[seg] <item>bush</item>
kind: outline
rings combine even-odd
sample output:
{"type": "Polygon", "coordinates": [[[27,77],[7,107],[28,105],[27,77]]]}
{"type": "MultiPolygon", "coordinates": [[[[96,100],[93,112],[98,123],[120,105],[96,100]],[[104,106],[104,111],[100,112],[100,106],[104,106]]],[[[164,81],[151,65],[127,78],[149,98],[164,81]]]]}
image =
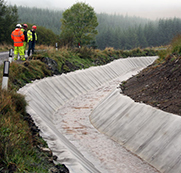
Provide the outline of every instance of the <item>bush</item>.
{"type": "Polygon", "coordinates": [[[181,35],[176,36],[173,40],[172,39],[170,50],[171,48],[171,53],[176,54],[177,54],[181,55],[181,35]]]}

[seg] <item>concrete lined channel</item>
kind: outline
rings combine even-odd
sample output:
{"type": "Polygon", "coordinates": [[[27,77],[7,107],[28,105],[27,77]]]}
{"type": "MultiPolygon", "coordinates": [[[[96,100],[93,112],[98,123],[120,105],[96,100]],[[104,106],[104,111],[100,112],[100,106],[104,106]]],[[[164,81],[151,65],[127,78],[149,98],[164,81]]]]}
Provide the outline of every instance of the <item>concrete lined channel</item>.
{"type": "MultiPolygon", "coordinates": [[[[138,130],[142,126],[141,122],[137,123],[140,118],[144,124],[151,121],[150,126],[156,123],[155,126],[161,124],[159,118],[154,123],[154,118],[157,114],[153,108],[154,116],[152,119],[138,114],[142,111],[146,116],[147,112],[147,108],[143,104],[139,110],[134,110],[132,100],[124,101],[117,86],[123,81],[136,74],[141,70],[155,61],[157,57],[141,57],[137,58],[129,58],[116,60],[106,65],[98,67],[94,67],[69,73],[34,81],[32,84],[28,84],[17,92],[25,95],[28,102],[27,111],[30,114],[41,131],[41,135],[47,142],[54,154],[58,156],[58,162],[63,163],[67,166],[72,173],[90,172],[94,173],[99,172],[107,173],[118,172],[129,173],[146,172],[158,172],[155,168],[166,171],[163,163],[169,163],[161,160],[155,164],[145,156],[146,151],[149,156],[154,155],[159,155],[159,152],[155,151],[151,152],[152,146],[141,152],[140,147],[144,148],[142,143],[146,140],[155,145],[147,136],[153,136],[159,128],[158,126],[154,132],[150,134],[148,129],[145,134],[141,131],[133,133],[135,129],[129,127],[134,127],[138,130]],[[122,117],[130,117],[127,115],[128,111],[132,119],[125,119],[122,117]],[[134,117],[132,111],[139,115],[134,117]],[[151,165],[155,167],[154,169],[151,165]]],[[[148,116],[152,113],[152,108],[148,108],[148,116]]],[[[171,166],[176,165],[176,163],[172,163],[171,166]]],[[[159,115],[164,116],[160,111],[159,115]]],[[[163,128],[164,123],[161,123],[163,128]]],[[[158,136],[163,134],[159,133],[158,136]]],[[[168,120],[166,118],[164,122],[168,120]]]]}

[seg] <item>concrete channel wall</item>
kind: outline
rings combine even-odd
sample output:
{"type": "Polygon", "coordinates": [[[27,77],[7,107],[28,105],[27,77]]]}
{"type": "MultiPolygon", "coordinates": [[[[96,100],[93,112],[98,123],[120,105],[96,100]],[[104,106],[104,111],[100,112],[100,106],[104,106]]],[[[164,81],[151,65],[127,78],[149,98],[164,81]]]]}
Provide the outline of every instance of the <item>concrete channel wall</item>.
{"type": "MultiPolygon", "coordinates": [[[[153,63],[158,57],[138,57],[136,58],[129,58],[116,60],[106,65],[97,67],[93,67],[83,70],[79,70],[69,73],[42,79],[43,80],[37,80],[32,83],[27,85],[19,90],[18,92],[26,96],[25,98],[28,102],[27,111],[31,116],[41,131],[41,135],[47,142],[54,154],[58,156],[59,161],[60,161],[68,166],[69,170],[75,173],[88,172],[101,172],[95,168],[93,164],[88,161],[55,127],[56,120],[54,116],[55,112],[66,103],[80,95],[98,87],[105,83],[131,71],[139,71],[153,63]]],[[[154,121],[154,117],[140,115],[139,112],[143,112],[144,115],[153,111],[147,111],[147,107],[142,106],[140,110],[135,110],[131,107],[133,103],[129,106],[124,103],[123,104],[116,101],[118,98],[119,93],[113,93],[107,101],[98,106],[91,116],[92,123],[101,131],[106,133],[125,146],[126,141],[129,149],[140,156],[144,156],[147,151],[151,158],[147,159],[149,163],[153,163],[149,160],[155,160],[161,151],[163,152],[163,148],[168,146],[163,141],[163,147],[160,151],[158,147],[152,149],[152,146],[143,152],[144,154],[140,154],[148,143],[156,144],[152,142],[153,135],[162,135],[160,130],[167,125],[167,121],[170,117],[163,119],[164,115],[159,112],[159,117],[155,112],[154,115],[159,121],[154,121]],[[151,132],[148,130],[143,133],[145,131],[138,130],[148,122],[151,132]],[[109,119],[119,122],[115,127],[108,125],[109,119]],[[110,111],[104,112],[104,104],[108,104],[110,111]],[[127,116],[132,118],[124,119],[124,113],[127,116]],[[110,102],[110,99],[114,99],[115,96],[116,100],[110,102]],[[120,109],[123,113],[122,117],[120,115],[120,109]],[[128,124],[133,127],[135,126],[135,128],[129,128],[128,124]],[[150,127],[151,121],[154,128],[150,127]],[[134,111],[135,113],[138,116],[134,116],[134,111]],[[128,121],[132,121],[129,124],[128,121]],[[152,136],[149,139],[148,136],[152,136]],[[140,117],[140,122],[138,121],[140,117]]],[[[158,142],[162,144],[162,139],[158,138],[158,142]]],[[[173,126],[176,125],[175,119],[172,123],[173,126]]],[[[165,140],[169,140],[165,135],[165,140]]],[[[176,131],[180,131],[179,127],[176,131]]],[[[177,137],[175,133],[175,140],[177,137]]],[[[169,160],[168,156],[167,160],[169,160]]]]}
{"type": "Polygon", "coordinates": [[[112,139],[118,143],[124,146],[129,150],[156,168],[161,172],[168,173],[181,173],[181,120],[180,116],[168,113],[144,104],[135,102],[130,98],[124,95],[120,94],[120,90],[116,89],[96,107],[90,116],[90,120],[93,125],[101,132],[107,135],[112,139]]]}

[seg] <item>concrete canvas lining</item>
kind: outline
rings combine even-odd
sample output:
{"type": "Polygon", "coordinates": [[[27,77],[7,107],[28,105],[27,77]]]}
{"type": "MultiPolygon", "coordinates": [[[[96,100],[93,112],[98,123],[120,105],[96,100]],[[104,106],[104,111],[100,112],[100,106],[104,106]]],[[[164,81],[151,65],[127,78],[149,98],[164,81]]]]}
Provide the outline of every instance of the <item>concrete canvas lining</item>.
{"type": "MultiPolygon", "coordinates": [[[[56,121],[55,114],[64,104],[69,102],[73,99],[114,79],[124,74],[124,75],[137,72],[141,70],[154,62],[159,57],[137,57],[133,58],[128,58],[116,60],[106,65],[97,67],[90,67],[90,68],[56,76],[45,78],[41,80],[37,80],[32,83],[27,85],[19,90],[18,92],[25,95],[28,102],[27,111],[31,116],[41,131],[41,135],[45,139],[55,155],[58,155],[59,159],[63,163],[67,165],[67,167],[75,173],[88,172],[101,172],[97,168],[80,153],[55,127],[56,121]]],[[[101,131],[112,137],[116,141],[126,146],[134,153],[136,153],[151,163],[149,159],[145,158],[144,153],[149,149],[145,147],[144,143],[140,143],[138,139],[143,142],[146,137],[146,140],[152,143],[151,139],[148,138],[149,134],[153,139],[153,135],[157,133],[150,128],[152,132],[146,131],[147,136],[141,133],[140,129],[144,128],[143,124],[150,123],[151,127],[151,121],[154,125],[154,118],[149,117],[149,118],[139,114],[138,110],[132,108],[133,101],[129,101],[131,105],[128,106],[124,104],[108,100],[114,98],[118,99],[118,93],[114,92],[94,110],[90,117],[93,125],[101,131]],[[120,113],[119,110],[123,113],[130,113],[127,117],[120,113]],[[136,130],[132,128],[129,128],[129,123],[131,127],[135,125],[136,130]],[[106,104],[108,109],[106,113],[104,107],[106,104]],[[134,111],[138,113],[138,117],[134,115],[134,111]],[[128,117],[132,116],[131,122],[128,117]],[[139,144],[133,145],[134,141],[139,144]],[[119,122],[117,127],[115,122],[119,122]],[[136,135],[142,134],[140,137],[136,135]],[[120,129],[126,129],[121,131],[120,129]]],[[[157,122],[160,128],[157,127],[158,130],[164,127],[164,123],[157,122]]],[[[142,105],[141,111],[145,114],[147,113],[147,109],[142,105]]],[[[159,151],[156,150],[155,157],[159,155],[159,151]]],[[[175,120],[171,123],[175,126],[175,120]]],[[[155,118],[157,118],[156,113],[154,113],[155,118]]],[[[157,138],[158,142],[161,138],[157,138]]],[[[168,147],[165,143],[164,147],[168,147]]],[[[149,155],[152,155],[149,150],[149,155]]],[[[179,131],[178,127],[177,131],[179,131]]]]}

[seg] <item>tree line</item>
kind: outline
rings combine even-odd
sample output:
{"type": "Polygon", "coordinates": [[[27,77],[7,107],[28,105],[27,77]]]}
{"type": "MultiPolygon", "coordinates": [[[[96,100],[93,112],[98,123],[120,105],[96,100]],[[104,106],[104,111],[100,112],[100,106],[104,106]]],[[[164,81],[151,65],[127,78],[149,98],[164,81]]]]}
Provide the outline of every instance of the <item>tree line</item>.
{"type": "Polygon", "coordinates": [[[59,11],[53,10],[43,9],[32,7],[33,8],[28,7],[18,6],[18,10],[19,20],[17,20],[21,23],[26,23],[26,22],[38,25],[39,26],[41,26],[51,30],[57,35],[61,34],[60,33],[60,29],[61,25],[60,19],[62,18],[63,11],[59,11]]]}
{"type": "MultiPolygon", "coordinates": [[[[40,17],[35,17],[36,15],[39,16],[38,14],[42,14],[41,12],[39,13],[38,11],[40,10],[36,9],[36,12],[27,10],[27,14],[24,10],[25,13],[23,13],[16,5],[12,6],[8,6],[4,0],[0,0],[0,24],[1,22],[0,29],[0,44],[12,44],[13,46],[13,42],[11,38],[11,32],[14,30],[17,23],[22,23],[20,24],[27,23],[28,25],[28,30],[31,29],[32,25],[37,25],[38,27],[37,31],[38,39],[37,43],[40,44],[51,45],[55,45],[55,44],[59,39],[59,35],[55,34],[52,29],[49,29],[49,27],[45,27],[43,23],[54,23],[53,27],[58,28],[56,25],[56,23],[61,23],[53,20],[47,22],[44,21],[43,17],[39,18],[40,17]],[[35,20],[32,20],[31,16],[33,16],[35,20]],[[29,16],[29,19],[25,18],[29,16]],[[38,21],[40,20],[41,22],[39,23],[38,21]],[[23,19],[21,18],[23,15],[23,19]],[[33,15],[34,13],[35,15],[35,16],[33,15]]],[[[44,14],[46,14],[50,11],[48,9],[47,11],[43,13],[44,14]]],[[[56,16],[57,15],[53,16],[56,17],[56,16]]]]}
{"type": "Polygon", "coordinates": [[[0,0],[0,43],[6,42],[10,40],[10,34],[14,28],[14,24],[17,22],[18,18],[18,12],[17,12],[18,10],[16,6],[7,6],[5,2],[3,1],[5,0],[0,0]]]}
{"type": "Polygon", "coordinates": [[[136,24],[132,27],[128,27],[127,29],[122,29],[121,26],[116,27],[112,27],[111,25],[103,27],[103,29],[102,30],[98,30],[99,34],[97,37],[97,45],[98,43],[100,49],[103,49],[108,46],[113,47],[116,49],[132,49],[136,47],[144,48],[147,47],[154,47],[164,45],[168,45],[173,38],[177,35],[181,34],[181,19],[177,18],[172,18],[174,19],[160,19],[156,21],[149,21],[145,24],[144,25],[140,24],[136,24]]]}
{"type": "MultiPolygon", "coordinates": [[[[136,47],[141,47],[141,48],[158,46],[165,45],[169,44],[173,37],[181,33],[181,19],[179,18],[162,19],[152,20],[140,17],[115,14],[110,14],[103,13],[97,14],[98,24],[97,29],[98,33],[96,37],[96,44],[97,48],[101,49],[105,49],[107,47],[113,47],[116,49],[132,49],[136,47]]],[[[31,23],[36,23],[36,22],[40,25],[45,27],[51,29],[55,34],[60,35],[61,31],[61,24],[60,20],[62,17],[63,11],[57,11],[45,9],[41,9],[25,7],[18,7],[18,12],[21,17],[20,21],[28,21],[31,23]]]]}
{"type": "MultiPolygon", "coordinates": [[[[149,19],[132,16],[123,15],[115,14],[110,14],[102,13],[100,14],[96,14],[98,22],[97,30],[98,32],[96,39],[90,46],[96,47],[100,49],[104,49],[107,47],[112,47],[116,49],[132,49],[138,47],[142,48],[160,46],[169,44],[173,37],[181,33],[181,18],[159,19],[154,21],[149,19]]],[[[25,7],[20,6],[16,7],[10,6],[6,8],[14,9],[14,13],[19,17],[15,17],[16,15],[12,15],[14,21],[11,21],[11,28],[4,30],[1,24],[0,30],[1,36],[3,32],[4,37],[0,37],[1,41],[10,40],[10,34],[12,30],[13,22],[15,27],[16,22],[23,23],[28,23],[30,26],[34,24],[38,26],[37,33],[39,37],[37,42],[40,44],[52,45],[56,42],[61,40],[61,23],[62,15],[64,11],[60,11],[45,9],[25,7]]],[[[0,12],[0,21],[2,15],[0,12]]],[[[0,3],[4,1],[0,0],[0,3]]]]}

